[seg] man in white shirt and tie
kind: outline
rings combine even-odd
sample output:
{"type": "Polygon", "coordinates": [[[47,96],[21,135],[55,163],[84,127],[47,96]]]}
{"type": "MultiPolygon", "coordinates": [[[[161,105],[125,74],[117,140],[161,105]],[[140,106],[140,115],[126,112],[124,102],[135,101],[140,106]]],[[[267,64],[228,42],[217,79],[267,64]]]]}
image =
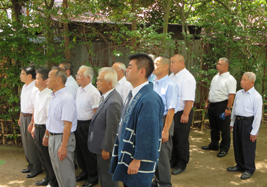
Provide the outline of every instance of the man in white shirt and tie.
{"type": "Polygon", "coordinates": [[[49,111],[46,123],[46,135],[48,136],[49,131],[49,153],[52,164],[58,183],[60,187],[72,186],[76,186],[75,170],[74,165],[74,153],[76,142],[74,132],[77,126],[77,117],[75,99],[67,89],[65,85],[67,78],[66,71],[59,67],[54,67],[49,73],[47,84],[48,88],[53,89],[51,102],[49,107],[49,111]]]}
{"type": "Polygon", "coordinates": [[[72,75],[73,73],[73,66],[71,62],[67,61],[64,61],[60,63],[59,67],[60,67],[66,71],[67,76],[67,80],[65,84],[66,87],[68,91],[72,94],[75,99],[76,97],[76,95],[78,87],[79,87],[77,83],[73,77],[72,75]]]}
{"type": "Polygon", "coordinates": [[[36,146],[34,140],[31,135],[32,126],[34,122],[33,114],[34,112],[34,105],[35,97],[38,91],[39,90],[35,87],[35,83],[34,81],[36,74],[35,69],[31,67],[26,67],[21,70],[21,72],[20,77],[21,81],[25,83],[22,88],[21,93],[21,99],[20,101],[21,111],[18,123],[20,127],[22,142],[23,147],[25,156],[28,163],[29,163],[26,169],[24,169],[20,172],[24,173],[28,173],[26,177],[26,178],[30,178],[34,177],[40,173],[42,172],[42,166],[38,156],[36,156],[36,146]]]}
{"type": "Polygon", "coordinates": [[[46,121],[48,113],[48,111],[51,99],[51,95],[52,91],[47,88],[46,80],[47,81],[49,70],[44,68],[36,70],[37,75],[36,76],[35,85],[39,90],[36,96],[34,104],[34,124],[31,132],[32,136],[35,140],[36,145],[37,147],[36,151],[39,158],[46,173],[46,177],[41,181],[37,181],[34,185],[40,186],[44,186],[48,184],[52,187],[56,187],[58,186],[55,174],[53,170],[50,158],[48,151],[48,137],[49,136],[45,135],[46,129],[46,121]]]}
{"type": "Polygon", "coordinates": [[[79,181],[87,178],[87,182],[82,187],[90,187],[98,183],[98,179],[97,162],[96,155],[92,153],[88,150],[87,143],[88,138],[89,126],[94,115],[99,105],[100,99],[100,94],[98,90],[92,85],[93,75],[93,69],[90,67],[82,65],[78,70],[76,78],[77,82],[80,86],[77,91],[76,98],[77,120],[77,130],[75,131],[76,141],[76,148],[75,153],[78,164],[82,171],[75,181],[79,181]]]}
{"type": "Polygon", "coordinates": [[[118,80],[117,84],[115,88],[121,96],[124,103],[129,93],[129,91],[133,89],[133,88],[130,82],[127,81],[125,77],[126,68],[125,64],[124,64],[120,62],[117,62],[113,64],[112,68],[115,69],[116,72],[118,76],[118,80]]]}
{"type": "Polygon", "coordinates": [[[261,123],[262,113],[262,103],[263,105],[262,97],[256,90],[254,87],[254,84],[256,80],[256,75],[252,72],[245,72],[241,80],[241,86],[243,89],[238,91],[235,98],[232,112],[231,119],[230,129],[233,130],[233,142],[234,146],[235,160],[237,164],[236,166],[227,168],[227,171],[234,172],[244,172],[240,178],[244,180],[251,177],[255,170],[255,159],[256,141],[259,129],[261,123]]]}

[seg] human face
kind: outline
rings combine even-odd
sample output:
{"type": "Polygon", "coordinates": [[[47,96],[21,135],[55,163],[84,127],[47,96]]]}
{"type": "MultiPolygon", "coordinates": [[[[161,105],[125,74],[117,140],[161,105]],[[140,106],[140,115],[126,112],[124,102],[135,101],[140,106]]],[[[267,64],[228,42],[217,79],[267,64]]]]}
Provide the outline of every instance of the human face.
{"type": "Polygon", "coordinates": [[[46,80],[43,80],[42,75],[39,73],[37,73],[35,81],[35,85],[39,90],[44,88],[45,86],[46,88],[46,80]]]}
{"type": "Polygon", "coordinates": [[[174,73],[175,74],[176,74],[184,68],[183,63],[183,61],[182,61],[175,56],[170,59],[171,60],[170,71],[174,73]]]}
{"type": "Polygon", "coordinates": [[[161,58],[156,58],[154,62],[154,69],[153,74],[157,76],[157,77],[163,74],[165,70],[165,66],[163,65],[161,61],[163,59],[161,58]]]}
{"type": "Polygon", "coordinates": [[[21,82],[25,83],[28,82],[29,78],[29,74],[28,76],[24,70],[21,70],[20,78],[21,82]]]}
{"type": "Polygon", "coordinates": [[[220,75],[221,74],[222,74],[228,71],[228,65],[223,61],[218,61],[216,68],[220,75]]]}
{"type": "Polygon", "coordinates": [[[48,75],[47,83],[47,87],[50,89],[52,89],[52,90],[56,88],[57,84],[57,77],[55,77],[56,70],[51,70],[48,75]]]}
{"type": "Polygon", "coordinates": [[[247,91],[253,87],[254,85],[254,81],[248,79],[250,78],[246,75],[243,75],[241,81],[241,87],[246,91],[247,91]]]}
{"type": "Polygon", "coordinates": [[[111,83],[106,81],[104,78],[104,77],[106,73],[104,72],[103,72],[98,75],[96,85],[97,85],[97,89],[104,94],[109,91],[112,87],[111,88],[111,83]]]}
{"type": "Polygon", "coordinates": [[[136,59],[133,59],[133,61],[132,59],[128,65],[128,68],[126,70],[126,77],[127,81],[128,81],[134,86],[136,82],[138,82],[141,68],[139,71],[136,64],[136,59]]]}
{"type": "MultiPolygon", "coordinates": [[[[88,81],[87,80],[88,78],[84,76],[84,73],[85,69],[82,69],[78,70],[76,77],[77,84],[83,87],[87,85],[88,81]]],[[[90,83],[90,79],[89,77],[89,81],[90,83]]]]}

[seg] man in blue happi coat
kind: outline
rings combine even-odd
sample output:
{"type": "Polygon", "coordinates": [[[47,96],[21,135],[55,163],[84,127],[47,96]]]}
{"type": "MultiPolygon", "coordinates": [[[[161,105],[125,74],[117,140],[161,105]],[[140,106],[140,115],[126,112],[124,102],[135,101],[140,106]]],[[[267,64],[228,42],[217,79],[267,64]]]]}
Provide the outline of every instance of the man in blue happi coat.
{"type": "Polygon", "coordinates": [[[153,61],[147,54],[138,53],[129,57],[130,62],[126,71],[126,79],[132,84],[133,89],[129,94],[126,100],[123,108],[117,136],[115,141],[110,168],[110,172],[113,173],[113,180],[118,181],[122,181],[125,187],[150,187],[152,179],[154,175],[158,160],[160,151],[162,130],[162,120],[164,109],[164,105],[161,98],[157,93],[153,91],[153,84],[148,82],[148,78],[154,69],[153,61]]]}

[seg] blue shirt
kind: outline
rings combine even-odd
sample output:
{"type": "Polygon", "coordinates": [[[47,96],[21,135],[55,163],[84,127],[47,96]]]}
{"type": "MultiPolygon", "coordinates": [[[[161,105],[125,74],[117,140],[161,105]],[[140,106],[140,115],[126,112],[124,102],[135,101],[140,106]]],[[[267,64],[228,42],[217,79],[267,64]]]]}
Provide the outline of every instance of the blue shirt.
{"type": "Polygon", "coordinates": [[[179,105],[179,95],[178,86],[170,79],[168,75],[167,75],[159,80],[154,80],[154,91],[158,93],[162,99],[164,104],[164,114],[162,115],[167,115],[168,110],[173,109],[175,109],[175,113],[177,112],[179,105]]]}
{"type": "Polygon", "coordinates": [[[260,126],[262,114],[262,103],[263,105],[262,97],[255,89],[253,86],[251,89],[246,92],[245,91],[244,89],[238,91],[235,98],[233,106],[233,108],[231,116],[231,122],[230,126],[234,126],[234,124],[236,116],[240,116],[247,117],[254,116],[254,119],[252,125],[252,129],[250,133],[252,135],[257,135],[260,126]]]}
{"type": "Polygon", "coordinates": [[[71,132],[75,131],[77,127],[77,117],[75,101],[73,96],[69,91],[68,92],[66,87],[65,87],[61,89],[54,93],[54,92],[51,93],[52,97],[49,108],[48,115],[46,123],[46,127],[49,132],[54,133],[63,133],[64,129],[65,126],[64,121],[72,122],[72,125],[71,132]]]}

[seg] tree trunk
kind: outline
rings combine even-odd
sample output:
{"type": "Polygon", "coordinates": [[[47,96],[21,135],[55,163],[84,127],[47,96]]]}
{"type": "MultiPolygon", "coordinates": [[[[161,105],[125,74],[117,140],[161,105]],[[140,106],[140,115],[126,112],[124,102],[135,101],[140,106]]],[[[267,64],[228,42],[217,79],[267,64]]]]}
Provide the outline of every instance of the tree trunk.
{"type": "MultiPolygon", "coordinates": [[[[135,10],[136,12],[136,8],[137,0],[133,0],[132,3],[132,11],[131,11],[134,16],[131,22],[132,22],[132,31],[136,31],[137,25],[136,14],[135,10]]],[[[132,39],[132,50],[135,51],[136,51],[136,48],[137,50],[135,35],[132,39]]]]}
{"type": "Polygon", "coordinates": [[[67,7],[67,0],[63,0],[63,6],[62,4],[63,10],[63,16],[65,20],[64,21],[64,36],[65,52],[65,59],[69,61],[70,61],[70,48],[69,44],[70,44],[68,33],[69,33],[68,23],[67,19],[68,21],[68,16],[66,11],[67,7]]]}
{"type": "Polygon", "coordinates": [[[170,12],[172,1],[173,0],[166,0],[166,3],[164,7],[164,16],[163,31],[163,35],[164,33],[162,40],[162,44],[161,53],[164,54],[165,54],[166,38],[168,31],[168,24],[170,12]]]}

